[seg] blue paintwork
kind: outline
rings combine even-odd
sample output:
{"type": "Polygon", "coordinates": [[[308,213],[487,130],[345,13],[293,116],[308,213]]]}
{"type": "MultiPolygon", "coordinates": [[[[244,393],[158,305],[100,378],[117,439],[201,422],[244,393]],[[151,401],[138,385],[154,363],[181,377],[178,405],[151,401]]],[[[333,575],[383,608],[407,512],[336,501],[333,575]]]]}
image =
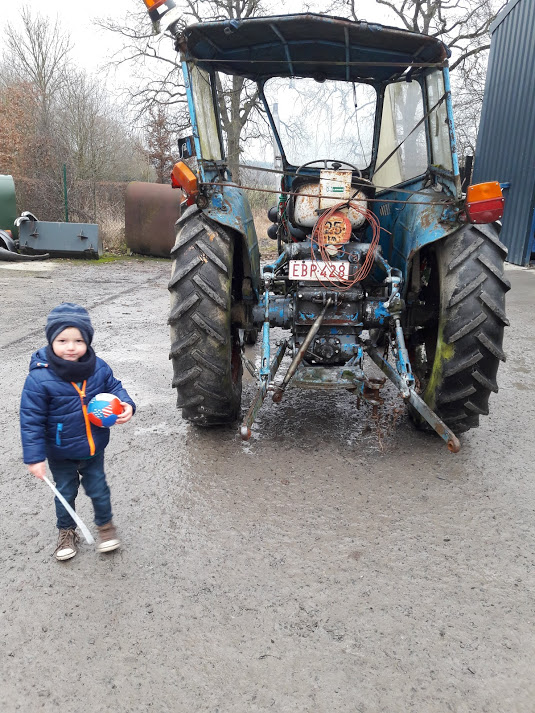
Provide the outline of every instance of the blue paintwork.
{"type": "Polygon", "coordinates": [[[415,380],[413,374],[405,344],[403,332],[399,319],[396,319],[396,327],[395,331],[396,343],[396,363],[398,374],[404,378],[404,382],[409,386],[413,385],[415,380]]]}
{"type": "MultiPolygon", "coordinates": [[[[399,269],[406,281],[411,258],[415,252],[424,246],[441,239],[460,228],[459,224],[453,219],[456,213],[452,213],[450,207],[438,204],[441,199],[451,199],[452,196],[427,189],[430,203],[425,205],[426,194],[408,195],[393,188],[377,194],[377,200],[384,199],[384,203],[379,201],[373,206],[382,228],[380,242],[383,253],[393,267],[399,269]],[[406,203],[389,203],[388,200],[406,200],[406,203]]],[[[424,179],[420,178],[402,184],[403,191],[424,191],[424,179]]]]}
{"type": "Polygon", "coordinates": [[[266,289],[264,293],[264,320],[262,334],[262,347],[261,360],[260,377],[261,381],[268,382],[270,375],[270,329],[269,314],[270,300],[269,289],[266,289]]]}
{"type": "Polygon", "coordinates": [[[383,372],[396,386],[399,390],[404,400],[412,405],[418,412],[445,442],[451,452],[458,452],[460,449],[460,442],[452,431],[446,425],[429,407],[416,392],[413,385],[407,385],[406,381],[396,371],[392,366],[375,347],[367,347],[368,354],[374,362],[383,372]]]}
{"type": "Polygon", "coordinates": [[[265,77],[282,76],[313,76],[320,72],[328,79],[355,81],[361,80],[382,82],[401,74],[414,62],[436,63],[439,67],[450,54],[448,48],[436,38],[395,28],[337,17],[311,13],[301,14],[257,17],[237,22],[234,27],[226,20],[208,22],[191,25],[184,30],[181,49],[204,69],[238,74],[254,80],[265,77]]]}
{"type": "MultiPolygon", "coordinates": [[[[446,66],[443,70],[444,85],[446,96],[446,106],[450,139],[450,144],[452,156],[452,164],[454,176],[459,177],[459,166],[456,145],[456,139],[454,126],[453,109],[451,97],[451,90],[449,70],[446,66]]],[[[456,187],[457,189],[456,193],[460,194],[460,182],[458,182],[456,187]]]]}
{"type": "Polygon", "coordinates": [[[391,315],[387,308],[385,307],[383,302],[379,302],[374,310],[374,316],[382,326],[386,321],[390,319],[391,315]]]}
{"type": "Polygon", "coordinates": [[[217,222],[236,231],[244,237],[250,265],[252,282],[254,291],[258,295],[260,288],[260,255],[257,237],[250,205],[242,189],[235,185],[222,183],[221,188],[217,187],[215,191],[207,193],[211,203],[203,211],[208,217],[217,222]]]}
{"type": "Polygon", "coordinates": [[[285,252],[282,252],[274,263],[270,263],[263,268],[264,272],[269,272],[274,273],[277,269],[279,267],[285,263],[289,259],[285,252]]]}
{"type": "Polygon", "coordinates": [[[269,383],[273,380],[279,368],[287,347],[287,342],[283,341],[279,346],[271,364],[268,377],[261,380],[259,387],[243,422],[240,431],[243,440],[248,440],[251,434],[250,429],[259,411],[268,392],[269,383]]]}
{"type": "MultiPolygon", "coordinates": [[[[339,313],[340,325],[326,325],[323,334],[340,335],[340,357],[348,359],[345,366],[300,367],[293,381],[326,388],[349,387],[373,403],[382,403],[372,379],[368,382],[362,370],[363,347],[357,342],[361,327],[393,326],[392,344],[396,364],[395,369],[375,354],[372,358],[439,433],[443,423],[432,424],[436,417],[413,391],[414,379],[401,325],[402,301],[399,293],[405,289],[412,256],[424,246],[442,239],[460,228],[458,216],[462,201],[451,97],[449,72],[443,63],[449,51],[436,39],[378,26],[309,14],[305,16],[258,18],[244,22],[203,23],[186,29],[179,43],[186,59],[195,60],[210,73],[216,70],[256,79],[262,92],[264,78],[274,76],[313,76],[322,68],[327,76],[348,81],[359,80],[359,62],[371,62],[362,72],[366,82],[371,80],[378,93],[379,118],[385,82],[399,77],[414,61],[434,63],[443,67],[447,123],[452,159],[452,171],[430,165],[426,174],[376,194],[376,201],[370,204],[381,225],[380,243],[383,257],[376,256],[375,270],[379,280],[390,286],[388,302],[363,300],[339,313]],[[400,65],[395,69],[384,64],[399,59],[400,65]],[[310,69],[308,61],[314,55],[315,67],[310,69]]],[[[302,332],[304,323],[320,322],[331,300],[327,302],[320,317],[314,305],[299,303],[293,293],[282,297],[271,294],[272,277],[289,258],[285,251],[264,270],[264,294],[260,285],[258,244],[249,203],[240,187],[227,183],[210,187],[210,183],[222,181],[218,169],[200,161],[199,175],[209,204],[203,210],[209,218],[236,231],[244,237],[252,270],[253,287],[256,295],[261,295],[254,321],[262,326],[260,389],[244,425],[248,432],[283,356],[280,351],[271,365],[270,323],[302,332]]],[[[266,105],[267,115],[279,146],[286,175],[282,181],[282,191],[293,191],[297,178],[291,176],[293,166],[288,164],[270,112],[266,105]]],[[[202,159],[197,120],[187,67],[184,63],[184,73],[197,156],[202,159]]],[[[372,162],[365,175],[372,176],[378,149],[380,121],[377,117],[372,162]]],[[[425,70],[416,77],[407,76],[407,80],[420,82],[426,98],[425,70]]],[[[299,177],[319,177],[319,168],[304,168],[299,177]]],[[[429,124],[426,120],[425,127],[429,146],[429,124]]],[[[291,367],[284,382],[293,377],[291,367]]],[[[445,439],[450,446],[452,433],[445,439]]],[[[316,332],[309,331],[308,342],[316,332]]],[[[370,227],[366,239],[371,240],[370,227]]]]}

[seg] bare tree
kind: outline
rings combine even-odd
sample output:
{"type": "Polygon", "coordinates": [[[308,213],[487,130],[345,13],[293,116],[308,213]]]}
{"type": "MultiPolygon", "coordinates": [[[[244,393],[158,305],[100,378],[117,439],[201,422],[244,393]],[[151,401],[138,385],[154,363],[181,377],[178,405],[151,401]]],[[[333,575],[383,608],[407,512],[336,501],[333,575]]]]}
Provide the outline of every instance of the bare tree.
{"type": "MultiPolygon", "coordinates": [[[[128,90],[130,103],[135,107],[135,119],[140,122],[158,105],[164,105],[172,111],[174,127],[184,132],[189,126],[189,118],[186,105],[186,95],[176,53],[171,53],[172,41],[169,36],[154,38],[150,33],[150,23],[146,13],[135,13],[129,23],[124,25],[109,21],[98,22],[101,27],[122,35],[126,41],[124,51],[113,60],[116,65],[126,63],[133,65],[139,79],[136,88],[128,90]],[[150,79],[141,80],[148,70],[150,79]]],[[[239,180],[239,163],[242,140],[251,137],[243,135],[244,130],[258,132],[260,125],[250,120],[259,107],[258,92],[255,84],[240,77],[226,77],[218,75],[217,80],[222,127],[226,138],[229,167],[235,180],[239,180]]],[[[209,20],[242,19],[265,14],[264,0],[182,0],[176,4],[182,8],[182,25],[209,20]]]]}
{"type": "MultiPolygon", "coordinates": [[[[440,38],[450,47],[454,56],[450,67],[452,71],[469,57],[488,50],[490,46],[489,29],[499,10],[506,3],[495,0],[401,0],[397,2],[390,0],[374,0],[377,5],[386,7],[401,23],[405,29],[440,38]]],[[[348,10],[353,19],[365,19],[357,17],[356,0],[343,0],[343,4],[348,10]]],[[[339,2],[335,5],[340,6],[339,2]]]]}
{"type": "Polygon", "coordinates": [[[147,175],[148,162],[137,138],[132,134],[119,111],[110,101],[102,83],[76,68],[68,59],[72,41],[63,31],[58,21],[54,23],[23,8],[20,28],[8,26],[3,51],[0,80],[0,171],[16,176],[18,197],[31,195],[32,204],[23,207],[36,209],[41,219],[60,219],[63,214],[63,164],[67,167],[70,211],[72,216],[85,220],[97,220],[97,187],[99,182],[132,180],[147,175]],[[38,179],[42,190],[25,195],[23,186],[32,184],[32,179],[38,179]]]}
{"type": "Polygon", "coordinates": [[[9,61],[11,72],[19,78],[32,84],[41,108],[41,120],[46,124],[49,118],[49,112],[52,100],[63,85],[66,79],[70,62],[70,53],[73,45],[69,35],[62,30],[58,20],[52,23],[49,19],[38,14],[32,15],[29,7],[22,7],[21,14],[23,30],[19,31],[11,24],[7,24],[5,32],[5,56],[9,61]]]}
{"type": "Polygon", "coordinates": [[[146,153],[139,147],[139,143],[123,120],[124,111],[118,106],[110,103],[106,89],[98,80],[88,75],[85,71],[72,69],[68,80],[61,89],[54,104],[53,126],[57,141],[57,153],[67,166],[71,185],[73,210],[84,220],[96,221],[98,215],[97,194],[99,183],[106,181],[125,181],[139,178],[147,167],[146,153]]]}
{"type": "Polygon", "coordinates": [[[68,77],[72,44],[70,37],[62,29],[58,21],[53,22],[39,14],[33,15],[28,7],[22,7],[20,18],[20,30],[13,24],[7,24],[3,49],[3,64],[7,71],[8,78],[12,83],[21,82],[30,87],[35,119],[32,123],[31,129],[25,137],[19,164],[24,163],[31,175],[46,176],[51,179],[50,190],[53,191],[51,168],[56,162],[56,137],[52,128],[53,114],[52,108],[59,92],[68,77]]]}
{"type": "MultiPolygon", "coordinates": [[[[446,43],[452,52],[450,67],[452,74],[453,97],[458,141],[458,149],[461,157],[474,151],[483,98],[483,92],[490,39],[490,26],[506,2],[502,0],[398,0],[375,0],[376,6],[382,6],[406,29],[439,38],[446,43]]],[[[354,19],[366,19],[357,17],[357,0],[343,0],[343,9],[354,19]]],[[[329,9],[330,12],[340,11],[340,2],[336,1],[329,9]]]]}

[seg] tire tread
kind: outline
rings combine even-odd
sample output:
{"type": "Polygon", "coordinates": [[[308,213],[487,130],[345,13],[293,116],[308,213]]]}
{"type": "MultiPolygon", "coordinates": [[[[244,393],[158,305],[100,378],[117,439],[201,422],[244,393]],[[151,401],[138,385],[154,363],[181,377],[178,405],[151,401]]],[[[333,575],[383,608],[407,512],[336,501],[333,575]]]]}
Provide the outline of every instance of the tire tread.
{"type": "Polygon", "coordinates": [[[489,394],[498,392],[497,373],[499,363],[507,358],[502,347],[504,327],[508,325],[505,309],[505,295],[511,285],[504,275],[504,259],[508,251],[499,240],[495,225],[476,226],[468,225],[443,240],[436,248],[441,295],[439,330],[446,348],[437,349],[433,369],[435,376],[424,389],[423,397],[442,420],[459,434],[479,425],[479,416],[489,415],[489,394]]]}
{"type": "Polygon", "coordinates": [[[177,390],[177,407],[182,409],[183,418],[203,427],[231,423],[238,417],[241,403],[241,362],[236,360],[236,343],[231,323],[233,254],[234,246],[231,234],[222,226],[212,221],[195,206],[186,211],[177,223],[177,233],[175,245],[171,252],[174,259],[171,278],[168,285],[171,297],[171,307],[168,320],[171,330],[171,343],[170,356],[173,366],[172,386],[177,390]]]}

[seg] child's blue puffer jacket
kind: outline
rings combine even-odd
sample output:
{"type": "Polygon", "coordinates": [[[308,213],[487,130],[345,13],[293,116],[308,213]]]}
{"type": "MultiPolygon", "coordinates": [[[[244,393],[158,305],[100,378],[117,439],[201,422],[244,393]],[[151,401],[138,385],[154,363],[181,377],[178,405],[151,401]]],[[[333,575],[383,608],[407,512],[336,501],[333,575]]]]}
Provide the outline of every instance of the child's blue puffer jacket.
{"type": "Polygon", "coordinates": [[[115,378],[111,369],[105,361],[97,357],[95,371],[87,380],[84,399],[79,394],[74,385],[61,379],[48,367],[45,347],[32,354],[30,362],[30,370],[23,389],[21,400],[20,416],[24,463],[36,463],[44,461],[49,456],[55,459],[83,459],[102,451],[108,444],[110,435],[109,428],[93,426],[84,414],[83,404],[87,405],[94,396],[101,392],[113,393],[122,401],[129,403],[135,411],[135,405],[120,381],[115,378]]]}

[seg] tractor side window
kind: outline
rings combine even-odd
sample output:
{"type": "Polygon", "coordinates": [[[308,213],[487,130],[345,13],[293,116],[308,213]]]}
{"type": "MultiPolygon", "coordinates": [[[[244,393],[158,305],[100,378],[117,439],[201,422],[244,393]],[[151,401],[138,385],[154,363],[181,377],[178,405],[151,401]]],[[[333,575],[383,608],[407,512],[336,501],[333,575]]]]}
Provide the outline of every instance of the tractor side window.
{"type": "MultiPolygon", "coordinates": [[[[433,165],[451,172],[453,171],[452,157],[446,106],[444,100],[435,110],[430,113],[429,121],[430,131],[430,137],[433,165]]],[[[428,110],[431,110],[444,95],[445,91],[444,83],[444,79],[442,71],[438,70],[430,74],[426,79],[428,110]]]]}
{"type": "Polygon", "coordinates": [[[209,75],[203,70],[194,65],[190,65],[189,68],[193,92],[198,131],[201,148],[201,152],[204,159],[212,159],[217,160],[221,159],[221,149],[217,129],[217,122],[212,99],[210,79],[209,75]]]}
{"type": "Polygon", "coordinates": [[[428,163],[425,121],[415,128],[424,115],[424,107],[421,88],[418,81],[393,83],[387,86],[385,91],[376,166],[378,166],[372,180],[378,188],[387,188],[425,173],[428,163]]]}
{"type": "Polygon", "coordinates": [[[352,164],[361,169],[367,168],[371,160],[376,103],[376,91],[371,85],[329,80],[317,81],[311,78],[294,78],[288,79],[275,78],[268,81],[264,88],[266,99],[277,126],[286,157],[290,164],[298,166],[308,162],[324,159],[340,160],[352,164]]]}

